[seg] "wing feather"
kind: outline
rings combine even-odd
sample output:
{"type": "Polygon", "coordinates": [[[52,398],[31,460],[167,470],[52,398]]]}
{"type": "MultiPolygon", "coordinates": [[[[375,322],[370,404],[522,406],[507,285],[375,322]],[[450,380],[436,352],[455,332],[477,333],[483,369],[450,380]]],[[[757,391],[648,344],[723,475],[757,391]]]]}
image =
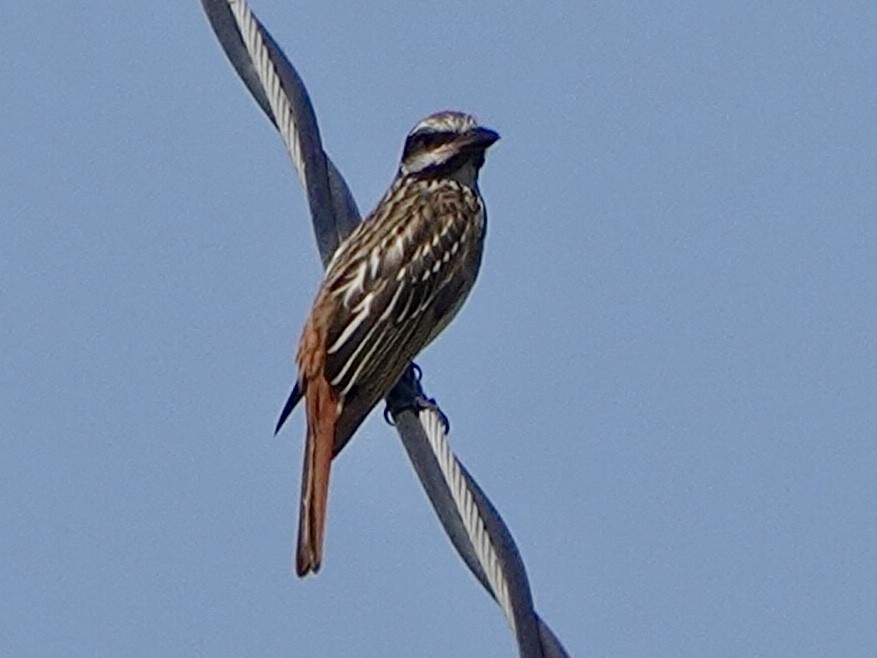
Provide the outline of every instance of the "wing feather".
{"type": "Polygon", "coordinates": [[[325,367],[325,377],[343,398],[356,388],[365,386],[376,401],[386,393],[407,365],[446,324],[460,304],[433,310],[436,301],[446,297],[441,291],[450,286],[456,297],[466,297],[475,272],[468,272],[462,262],[472,249],[480,250],[481,227],[472,222],[473,209],[479,214],[482,208],[475,195],[455,181],[418,181],[420,189],[400,188],[395,199],[393,188],[379,207],[382,212],[362,223],[336,254],[321,293],[335,297],[334,309],[327,328],[328,352],[325,367]],[[476,244],[463,246],[463,242],[473,239],[476,244]]]}

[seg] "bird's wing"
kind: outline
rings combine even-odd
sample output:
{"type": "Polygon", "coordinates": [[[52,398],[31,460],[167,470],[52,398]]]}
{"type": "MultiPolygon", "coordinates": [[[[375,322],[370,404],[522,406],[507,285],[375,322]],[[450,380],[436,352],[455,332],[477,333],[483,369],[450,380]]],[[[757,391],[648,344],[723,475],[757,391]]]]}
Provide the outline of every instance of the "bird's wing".
{"type": "Polygon", "coordinates": [[[327,329],[325,375],[341,401],[357,387],[365,387],[374,399],[372,405],[387,393],[407,365],[435,334],[436,325],[444,326],[450,319],[443,316],[460,306],[455,303],[451,309],[434,307],[443,289],[453,288],[465,296],[472,284],[459,280],[466,275],[465,260],[472,250],[480,248],[480,226],[473,219],[473,209],[480,214],[480,203],[474,193],[453,182],[445,181],[437,190],[435,182],[420,182],[421,190],[403,189],[394,197],[388,196],[373,216],[353,233],[335,258],[321,294],[332,298],[332,311],[327,329]]]}

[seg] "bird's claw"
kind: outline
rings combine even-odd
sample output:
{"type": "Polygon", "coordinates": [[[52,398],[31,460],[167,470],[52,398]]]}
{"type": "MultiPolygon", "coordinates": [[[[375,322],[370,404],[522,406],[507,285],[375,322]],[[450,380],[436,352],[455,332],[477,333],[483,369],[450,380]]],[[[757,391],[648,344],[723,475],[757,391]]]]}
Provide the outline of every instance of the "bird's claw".
{"type": "Polygon", "coordinates": [[[435,399],[424,397],[418,397],[416,400],[418,410],[428,410],[432,411],[438,415],[444,429],[444,432],[447,436],[450,432],[450,422],[448,417],[441,409],[435,399]]]}
{"type": "MultiPolygon", "coordinates": [[[[406,407],[417,413],[424,410],[429,410],[435,412],[439,417],[446,435],[450,434],[450,422],[447,416],[441,409],[435,399],[422,396],[417,396],[411,405],[406,407]]],[[[391,409],[389,404],[384,407],[383,415],[385,422],[391,426],[395,426],[393,415],[395,411],[402,411],[399,409],[391,409]]]]}

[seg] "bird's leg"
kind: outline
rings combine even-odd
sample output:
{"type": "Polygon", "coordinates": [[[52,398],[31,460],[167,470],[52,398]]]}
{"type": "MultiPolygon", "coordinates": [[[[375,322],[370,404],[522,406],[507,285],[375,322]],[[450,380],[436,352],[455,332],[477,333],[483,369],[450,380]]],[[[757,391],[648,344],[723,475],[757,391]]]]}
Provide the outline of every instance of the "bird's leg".
{"type": "Polygon", "coordinates": [[[448,418],[441,410],[435,400],[426,396],[420,383],[422,376],[422,371],[416,363],[412,363],[388,395],[386,399],[387,404],[384,411],[385,422],[394,426],[393,417],[402,411],[407,409],[417,413],[425,409],[434,410],[440,417],[446,433],[449,433],[450,426],[448,418]]]}
{"type": "Polygon", "coordinates": [[[408,409],[418,411],[416,401],[423,393],[419,383],[422,374],[419,367],[412,363],[391,390],[386,399],[386,406],[384,410],[384,419],[389,425],[394,425],[393,417],[402,411],[408,409]]]}

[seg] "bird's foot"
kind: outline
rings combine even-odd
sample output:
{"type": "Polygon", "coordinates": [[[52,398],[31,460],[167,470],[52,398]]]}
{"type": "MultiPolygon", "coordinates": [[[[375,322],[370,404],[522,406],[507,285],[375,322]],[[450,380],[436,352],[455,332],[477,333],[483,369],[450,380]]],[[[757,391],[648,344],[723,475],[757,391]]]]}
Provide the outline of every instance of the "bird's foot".
{"type": "MultiPolygon", "coordinates": [[[[418,413],[424,410],[429,410],[435,412],[439,417],[444,429],[446,435],[450,433],[450,423],[448,417],[441,409],[435,399],[424,396],[418,396],[413,399],[411,404],[404,407],[418,413]]],[[[393,413],[400,411],[399,408],[392,410],[388,404],[383,411],[385,422],[394,427],[393,413]]]]}
{"type": "Polygon", "coordinates": [[[394,416],[406,409],[411,410],[417,414],[421,411],[426,409],[434,411],[439,417],[443,425],[445,434],[449,434],[450,428],[449,419],[442,411],[435,400],[426,396],[421,386],[422,372],[417,364],[411,363],[407,371],[387,397],[387,404],[383,413],[385,421],[392,426],[395,425],[394,416]]]}
{"type": "Polygon", "coordinates": [[[418,410],[428,410],[432,411],[438,415],[444,429],[444,432],[447,436],[450,432],[450,422],[448,417],[441,409],[435,399],[422,396],[416,399],[418,410]]]}

